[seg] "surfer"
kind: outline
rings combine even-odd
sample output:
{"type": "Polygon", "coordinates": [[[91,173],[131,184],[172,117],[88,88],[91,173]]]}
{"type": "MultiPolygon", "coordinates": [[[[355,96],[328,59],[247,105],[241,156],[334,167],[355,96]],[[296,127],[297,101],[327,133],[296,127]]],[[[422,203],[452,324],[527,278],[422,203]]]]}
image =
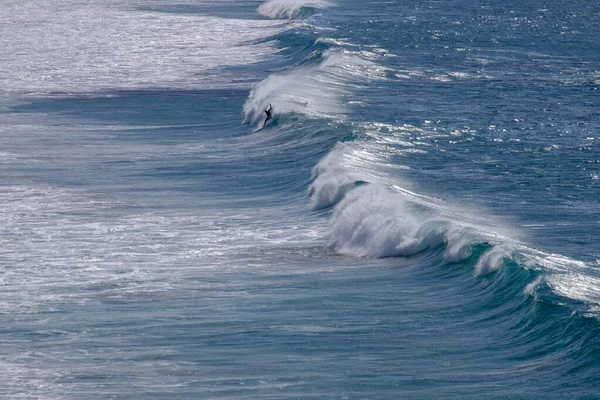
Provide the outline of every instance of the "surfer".
{"type": "Polygon", "coordinates": [[[266,114],[266,118],[264,122],[263,127],[264,128],[267,122],[272,119],[272,115],[271,113],[272,109],[272,105],[270,104],[269,103],[269,108],[264,110],[265,114],[266,114]]]}

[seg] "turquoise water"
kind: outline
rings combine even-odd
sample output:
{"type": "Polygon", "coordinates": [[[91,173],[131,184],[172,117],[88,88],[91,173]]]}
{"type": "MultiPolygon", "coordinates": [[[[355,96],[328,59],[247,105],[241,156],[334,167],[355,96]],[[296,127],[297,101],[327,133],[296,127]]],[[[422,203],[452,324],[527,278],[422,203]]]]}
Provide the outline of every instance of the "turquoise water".
{"type": "Polygon", "coordinates": [[[0,397],[10,399],[473,399],[599,399],[600,328],[599,175],[600,8],[592,2],[570,1],[556,3],[449,1],[358,2],[353,0],[184,1],[8,1],[0,3],[0,116],[0,221],[0,397]],[[273,104],[274,119],[261,130],[268,104],[273,104]]]}

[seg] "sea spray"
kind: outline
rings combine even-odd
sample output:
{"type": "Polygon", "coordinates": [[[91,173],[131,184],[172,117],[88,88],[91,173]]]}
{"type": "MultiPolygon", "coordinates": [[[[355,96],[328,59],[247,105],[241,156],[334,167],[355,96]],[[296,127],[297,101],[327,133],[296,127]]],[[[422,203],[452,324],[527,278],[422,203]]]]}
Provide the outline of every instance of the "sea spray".
{"type": "Polygon", "coordinates": [[[378,257],[409,256],[420,252],[426,249],[436,247],[444,242],[444,223],[412,212],[410,203],[405,201],[400,194],[393,194],[386,188],[379,185],[363,185],[349,192],[335,208],[329,235],[329,243],[331,247],[343,254],[350,254],[361,257],[378,257]]]}
{"type": "Polygon", "coordinates": [[[374,60],[380,56],[375,53],[350,51],[335,49],[315,50],[304,59],[306,63],[281,73],[274,73],[253,87],[243,107],[244,123],[255,122],[262,119],[264,115],[263,111],[272,103],[275,114],[296,113],[315,118],[328,118],[337,120],[347,115],[349,109],[348,104],[352,102],[354,97],[353,90],[357,83],[366,84],[371,81],[385,79],[385,69],[378,65],[374,60]]]}
{"type": "Polygon", "coordinates": [[[272,103],[275,114],[289,113],[293,112],[315,117],[332,117],[343,113],[347,110],[342,101],[342,96],[347,92],[334,83],[324,79],[326,72],[318,65],[298,68],[285,73],[271,75],[253,88],[243,107],[245,123],[259,121],[264,115],[263,111],[272,103]]]}
{"type": "Polygon", "coordinates": [[[270,18],[281,19],[294,19],[306,14],[302,11],[305,10],[308,14],[308,10],[313,9],[321,9],[329,7],[331,3],[325,0],[270,0],[261,4],[258,9],[259,13],[270,18]]]}
{"type": "Polygon", "coordinates": [[[447,242],[448,244],[444,253],[444,260],[449,263],[454,263],[462,261],[468,258],[472,255],[472,245],[476,242],[473,229],[466,227],[452,227],[447,230],[446,234],[447,242]]]}
{"type": "Polygon", "coordinates": [[[496,246],[484,253],[479,260],[476,266],[474,272],[476,276],[484,276],[496,271],[500,269],[504,264],[504,260],[509,257],[508,252],[500,246],[496,246]]]}
{"type": "Polygon", "coordinates": [[[351,170],[350,165],[347,161],[347,153],[352,149],[347,145],[339,141],[332,151],[322,158],[314,168],[312,173],[313,181],[308,190],[311,203],[311,209],[315,210],[325,208],[333,205],[339,202],[348,191],[362,183],[367,183],[359,178],[359,174],[351,170]]]}

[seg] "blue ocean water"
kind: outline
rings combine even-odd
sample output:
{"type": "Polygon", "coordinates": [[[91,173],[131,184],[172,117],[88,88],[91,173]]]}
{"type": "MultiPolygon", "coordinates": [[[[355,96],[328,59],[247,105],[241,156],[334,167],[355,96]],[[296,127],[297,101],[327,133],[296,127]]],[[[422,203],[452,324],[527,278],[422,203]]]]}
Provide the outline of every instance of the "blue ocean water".
{"type": "Polygon", "coordinates": [[[0,2],[0,284],[0,398],[18,399],[600,399],[600,133],[600,5],[589,1],[538,2],[297,0],[240,1],[216,0],[101,0],[90,4],[73,0],[8,0],[0,2]],[[261,130],[268,105],[273,105],[274,118],[261,130]]]}

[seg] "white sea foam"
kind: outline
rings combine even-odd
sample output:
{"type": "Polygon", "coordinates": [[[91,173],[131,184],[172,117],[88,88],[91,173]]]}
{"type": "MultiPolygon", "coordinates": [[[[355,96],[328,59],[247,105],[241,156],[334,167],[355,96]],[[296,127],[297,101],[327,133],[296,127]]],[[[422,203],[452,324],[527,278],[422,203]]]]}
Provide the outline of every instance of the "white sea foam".
{"type": "MultiPolygon", "coordinates": [[[[445,218],[417,198],[393,191],[380,184],[375,183],[358,187],[347,193],[335,207],[328,236],[330,247],[343,254],[349,254],[360,257],[377,257],[408,256],[444,245],[444,261],[453,263],[462,261],[472,256],[472,246],[482,240],[490,241],[493,235],[463,222],[445,218]]],[[[474,272],[477,276],[488,274],[501,268],[504,257],[510,256],[506,249],[507,243],[497,244],[480,258],[474,272]]]]}
{"type": "Polygon", "coordinates": [[[339,144],[313,168],[313,182],[309,189],[312,209],[316,209],[338,204],[333,215],[329,237],[330,245],[339,252],[367,257],[405,256],[445,243],[444,259],[448,262],[459,262],[471,257],[473,245],[482,240],[493,240],[494,234],[487,233],[477,222],[481,223],[471,208],[470,213],[447,205],[433,198],[416,193],[407,189],[411,185],[405,181],[399,182],[398,161],[390,162],[391,157],[402,153],[403,149],[412,149],[414,137],[428,134],[423,130],[409,125],[395,126],[384,124],[367,124],[363,127],[366,138],[339,144]],[[364,182],[369,185],[357,185],[364,182]]]}
{"type": "Polygon", "coordinates": [[[299,16],[303,8],[312,8],[319,9],[328,8],[331,4],[331,2],[324,0],[268,0],[259,6],[258,11],[267,17],[281,19],[293,19],[299,16]]]}
{"type": "Polygon", "coordinates": [[[546,272],[544,280],[555,294],[567,298],[584,302],[589,306],[590,314],[600,317],[600,285],[599,270],[581,261],[557,254],[550,254],[529,248],[523,248],[519,250],[527,255],[528,262],[527,267],[534,268],[546,272]]]}
{"type": "Polygon", "coordinates": [[[166,86],[180,88],[232,85],[234,81],[241,81],[240,77],[226,74],[224,67],[256,62],[277,51],[272,43],[250,42],[270,36],[283,28],[278,21],[243,19],[232,19],[188,13],[184,14],[154,12],[135,7],[128,3],[106,0],[102,2],[83,2],[75,0],[23,0],[4,2],[0,5],[0,36],[3,44],[0,48],[3,72],[0,76],[0,91],[11,93],[31,93],[46,94],[51,92],[76,93],[110,89],[131,89],[166,86]]]}
{"type": "Polygon", "coordinates": [[[312,205],[329,204],[328,200],[333,198],[336,203],[352,186],[347,186],[348,182],[362,181],[387,186],[394,189],[387,194],[401,193],[404,198],[427,209],[440,219],[451,222],[448,232],[448,247],[446,253],[447,261],[456,262],[469,257],[471,245],[481,239],[495,243],[512,242],[518,233],[503,224],[502,220],[492,216],[484,210],[471,206],[467,208],[449,204],[439,199],[412,190],[410,181],[402,177],[402,170],[408,168],[400,163],[398,157],[423,144],[414,145],[419,138],[438,135],[410,125],[395,126],[387,124],[369,123],[360,125],[366,138],[337,144],[332,151],[317,164],[313,171],[314,182],[310,189],[312,205]],[[313,198],[319,194],[318,187],[326,185],[330,187],[325,193],[336,193],[323,199],[313,198]]]}
{"type": "MultiPolygon", "coordinates": [[[[309,189],[312,209],[317,209],[337,204],[334,209],[328,236],[329,245],[340,253],[364,257],[406,256],[444,245],[443,259],[449,263],[458,263],[471,257],[473,246],[483,242],[491,244],[493,248],[482,255],[474,271],[476,275],[485,275],[498,270],[503,266],[504,257],[513,257],[509,249],[514,246],[516,233],[485,212],[471,207],[466,209],[448,204],[438,199],[409,190],[410,183],[399,179],[397,157],[392,164],[388,159],[403,153],[407,149],[415,149],[415,139],[428,136],[428,131],[408,125],[398,126],[372,123],[363,125],[365,138],[338,144],[313,169],[313,182],[309,189]],[[369,183],[364,185],[356,184],[362,182],[369,183]]],[[[439,135],[432,131],[431,136],[439,135]]]]}
{"type": "MultiPolygon", "coordinates": [[[[570,299],[582,301],[588,304],[594,309],[600,308],[600,278],[593,276],[589,272],[583,271],[573,271],[566,274],[553,274],[547,278],[547,282],[553,291],[559,295],[570,299]]],[[[600,311],[593,314],[600,316],[600,311]]]]}
{"type": "Polygon", "coordinates": [[[386,79],[387,68],[380,65],[376,61],[382,56],[372,51],[328,50],[324,55],[324,60],[321,66],[324,68],[331,67],[336,76],[345,80],[353,82],[354,84],[367,81],[379,80],[386,79]]]}
{"type": "Polygon", "coordinates": [[[119,201],[92,196],[84,190],[75,190],[49,186],[4,185],[0,191],[0,254],[4,266],[0,274],[0,312],[34,312],[67,302],[85,302],[98,297],[158,297],[166,295],[185,283],[187,274],[197,274],[204,270],[224,271],[235,266],[235,260],[243,260],[251,249],[262,248],[264,252],[273,246],[314,243],[323,233],[308,225],[280,225],[270,223],[270,216],[250,215],[233,212],[215,213],[208,215],[196,212],[189,214],[181,211],[156,214],[143,204],[126,201],[119,201]]]}

